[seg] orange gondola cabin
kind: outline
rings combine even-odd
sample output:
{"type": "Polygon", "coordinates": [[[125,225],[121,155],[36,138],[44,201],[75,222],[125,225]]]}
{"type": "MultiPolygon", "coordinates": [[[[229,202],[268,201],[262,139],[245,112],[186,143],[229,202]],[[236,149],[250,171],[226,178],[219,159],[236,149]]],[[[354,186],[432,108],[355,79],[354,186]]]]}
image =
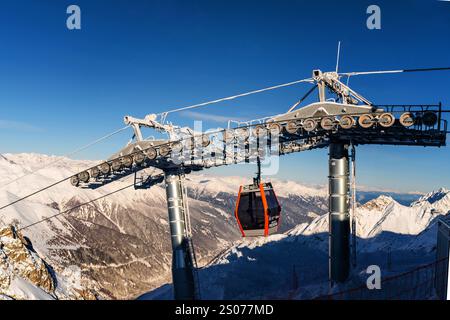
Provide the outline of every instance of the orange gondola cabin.
{"type": "Polygon", "coordinates": [[[243,237],[262,236],[267,236],[276,233],[280,223],[281,207],[276,196],[271,183],[269,182],[242,186],[240,187],[235,210],[235,215],[243,237]]]}

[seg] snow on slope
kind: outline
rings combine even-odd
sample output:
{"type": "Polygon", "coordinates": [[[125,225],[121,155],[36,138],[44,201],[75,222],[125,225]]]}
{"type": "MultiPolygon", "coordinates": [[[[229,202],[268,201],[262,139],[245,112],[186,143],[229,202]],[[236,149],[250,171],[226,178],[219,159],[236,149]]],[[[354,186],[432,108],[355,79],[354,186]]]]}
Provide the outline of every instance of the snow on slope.
{"type": "MultiPolygon", "coordinates": [[[[300,224],[284,234],[270,236],[266,238],[244,239],[221,256],[215,264],[200,271],[202,297],[208,299],[233,299],[248,298],[252,299],[269,298],[285,298],[308,299],[328,293],[328,218],[326,214],[309,223],[300,224]]],[[[382,267],[383,275],[396,274],[433,260],[435,258],[436,230],[435,218],[450,212],[450,190],[441,189],[426,195],[408,207],[399,204],[390,197],[382,196],[358,207],[356,214],[358,239],[357,238],[358,264],[349,282],[352,287],[357,286],[368,265],[376,264],[382,267]],[[392,254],[392,267],[387,267],[388,251],[392,254]]],[[[158,290],[153,293],[152,298],[168,298],[170,291],[165,286],[158,296],[158,290]]]]}
{"type": "MultiPolygon", "coordinates": [[[[229,287],[231,280],[251,286],[254,280],[261,284],[260,296],[265,296],[276,293],[292,286],[292,278],[297,278],[302,288],[309,288],[302,297],[312,296],[320,289],[327,274],[328,226],[326,189],[303,186],[294,182],[271,179],[284,210],[283,223],[286,233],[263,239],[239,241],[239,234],[232,214],[235,199],[239,185],[249,183],[248,179],[241,177],[215,177],[196,173],[187,177],[195,241],[201,261],[206,262],[211,257],[238,241],[229,252],[220,258],[218,264],[203,269],[201,273],[206,287],[210,287],[210,297],[238,297],[243,286],[229,287]],[[255,274],[267,274],[267,280],[254,279],[255,274]]],[[[102,297],[130,298],[170,281],[170,247],[168,234],[165,192],[159,185],[147,190],[135,190],[131,188],[54,220],[26,230],[25,234],[32,242],[36,252],[54,267],[57,276],[63,275],[66,267],[73,265],[80,267],[87,287],[98,290],[102,297]]],[[[430,254],[434,244],[433,228],[427,228],[435,217],[450,210],[449,191],[442,189],[426,195],[408,207],[400,205],[391,198],[382,196],[360,207],[357,212],[358,247],[362,261],[377,260],[386,248],[414,252],[400,268],[417,261],[414,251],[430,254]]],[[[97,163],[93,161],[78,161],[65,158],[33,154],[8,155],[0,156],[0,206],[97,163]],[[50,163],[49,167],[6,186],[3,184],[50,163]]],[[[21,227],[85,201],[98,197],[131,183],[131,179],[124,179],[95,190],[74,188],[67,182],[23,201],[0,212],[0,225],[19,222],[21,227]]],[[[65,283],[65,279],[58,279],[58,283],[65,283]]],[[[242,296],[248,296],[244,289],[242,296]]]]}
{"type": "MultiPolygon", "coordinates": [[[[95,289],[100,289],[102,297],[130,298],[170,280],[170,242],[168,232],[165,191],[160,185],[147,190],[135,190],[131,188],[76,210],[69,215],[62,216],[24,230],[24,234],[32,241],[34,250],[55,268],[56,275],[64,273],[65,268],[75,265],[80,266],[88,286],[95,289]]],[[[208,175],[198,174],[187,176],[187,181],[194,235],[200,263],[204,263],[239,239],[240,235],[233,215],[233,211],[239,185],[250,181],[241,177],[213,177],[208,175]]],[[[32,154],[5,154],[0,157],[0,206],[11,202],[93,165],[99,162],[72,160],[61,157],[32,154]],[[44,166],[48,166],[34,174],[28,174],[44,166]]],[[[132,176],[94,190],[75,188],[67,181],[0,211],[0,225],[17,224],[21,227],[25,226],[89,200],[94,199],[132,183],[132,176]]],[[[325,190],[302,186],[294,182],[272,180],[284,209],[283,228],[288,229],[302,222],[309,222],[314,217],[324,213],[326,209],[325,190]]],[[[65,283],[62,278],[57,283],[65,283]]]]}
{"type": "MultiPolygon", "coordinates": [[[[19,277],[15,277],[12,281],[7,292],[7,296],[12,297],[16,299],[31,300],[55,300],[55,297],[49,294],[40,288],[32,284],[28,281],[24,279],[19,277]]],[[[1,296],[0,299],[1,301],[1,296]]]]}
{"type": "MultiPolygon", "coordinates": [[[[170,278],[170,240],[161,243],[168,231],[167,224],[161,223],[167,216],[165,191],[160,187],[155,187],[147,191],[130,188],[107,198],[76,210],[69,215],[62,216],[24,230],[25,235],[32,241],[34,250],[52,266],[57,274],[63,274],[66,269],[74,265],[81,267],[83,274],[83,280],[89,288],[102,290],[101,296],[108,297],[130,298],[170,278]]],[[[0,205],[4,205],[97,163],[92,161],[76,161],[63,158],[32,154],[7,155],[0,157],[0,179],[3,187],[0,187],[0,205]],[[18,181],[12,180],[51,163],[51,165],[35,174],[26,176],[18,181]]],[[[74,188],[67,181],[0,211],[0,225],[15,224],[23,227],[81,203],[101,196],[130,184],[132,177],[95,190],[74,188]]],[[[196,227],[194,232],[201,233],[199,237],[205,244],[200,243],[199,256],[207,256],[209,251],[213,254],[216,247],[221,251],[226,243],[205,240],[210,238],[226,239],[225,233],[233,236],[231,225],[217,223],[207,229],[196,227]]],[[[193,222],[200,220],[203,211],[214,214],[215,210],[203,203],[193,200],[193,222]]],[[[59,279],[58,283],[64,284],[64,280],[59,279]]],[[[234,236],[238,236],[237,230],[234,236]]]]}

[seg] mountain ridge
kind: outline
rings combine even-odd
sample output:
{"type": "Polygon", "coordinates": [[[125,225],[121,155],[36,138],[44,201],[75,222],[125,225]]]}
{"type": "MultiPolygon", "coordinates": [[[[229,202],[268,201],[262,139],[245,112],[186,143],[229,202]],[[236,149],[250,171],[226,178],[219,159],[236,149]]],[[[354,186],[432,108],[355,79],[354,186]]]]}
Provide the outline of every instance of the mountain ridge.
{"type": "MultiPolygon", "coordinates": [[[[171,260],[170,239],[168,232],[165,190],[160,186],[155,186],[148,190],[125,190],[112,196],[71,211],[67,214],[25,230],[23,235],[31,240],[34,250],[49,263],[55,271],[56,282],[68,288],[60,296],[80,297],[77,293],[81,288],[101,299],[120,298],[132,298],[171,281],[170,264],[171,260]],[[63,275],[73,267],[80,268],[80,286],[71,289],[63,275]]],[[[228,177],[197,174],[187,176],[186,182],[188,193],[195,244],[200,265],[207,264],[212,258],[231,247],[245,243],[247,239],[242,240],[233,215],[234,205],[239,185],[248,183],[248,179],[241,177],[228,177]]],[[[270,240],[299,236],[303,239],[310,237],[317,240],[311,242],[325,254],[327,249],[326,234],[328,226],[326,217],[328,201],[326,187],[301,186],[298,182],[271,179],[283,208],[282,234],[274,236],[270,240]]],[[[0,204],[5,204],[93,165],[97,161],[71,160],[67,158],[34,154],[7,154],[5,159],[0,157],[0,204]],[[34,174],[28,174],[44,166],[47,166],[34,174]]],[[[22,227],[108,193],[130,183],[131,177],[94,190],[74,188],[67,182],[0,211],[0,225],[16,225],[22,227]]],[[[399,213],[387,213],[375,210],[373,214],[359,222],[358,229],[362,238],[370,233],[373,238],[390,229],[385,227],[387,223],[398,221],[419,208],[423,208],[422,216],[418,219],[420,227],[414,228],[414,223],[396,232],[415,233],[438,214],[431,214],[432,209],[445,209],[447,199],[445,194],[440,201],[428,202],[435,193],[423,198],[421,204],[407,207],[398,203],[393,205],[399,213]],[[384,213],[386,216],[380,227],[375,227],[384,213]]],[[[372,203],[381,208],[390,197],[376,198],[372,203]]],[[[257,243],[270,245],[267,239],[258,239],[257,243]]],[[[362,248],[366,251],[375,245],[363,244],[362,248]]],[[[383,242],[388,246],[389,238],[383,242]]]]}

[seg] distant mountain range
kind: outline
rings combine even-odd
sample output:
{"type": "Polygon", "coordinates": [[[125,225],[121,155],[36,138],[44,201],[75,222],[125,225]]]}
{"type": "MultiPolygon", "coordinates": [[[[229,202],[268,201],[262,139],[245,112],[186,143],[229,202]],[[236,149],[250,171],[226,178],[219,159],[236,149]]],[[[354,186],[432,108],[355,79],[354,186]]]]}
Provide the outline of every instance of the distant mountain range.
{"type": "MultiPolygon", "coordinates": [[[[2,228],[12,224],[20,228],[127,185],[132,181],[131,177],[94,190],[75,188],[66,182],[0,211],[0,257],[5,257],[4,271],[0,272],[0,298],[32,299],[36,298],[63,299],[117,298],[130,299],[149,291],[160,292],[171,280],[170,264],[171,260],[170,239],[168,231],[165,189],[160,185],[147,190],[128,189],[48,221],[24,230],[17,235],[2,228]],[[28,262],[22,265],[11,252],[22,252],[28,262]],[[36,273],[30,271],[34,265],[40,266],[36,273]],[[32,261],[42,261],[46,268],[42,270],[42,265],[32,261]]],[[[283,210],[281,234],[264,239],[241,239],[233,214],[238,187],[250,181],[243,177],[226,177],[192,174],[186,178],[194,238],[199,264],[204,266],[217,256],[212,264],[200,271],[206,288],[205,297],[237,297],[227,278],[250,283],[252,278],[243,279],[247,273],[260,274],[264,267],[256,273],[252,263],[262,264],[271,270],[259,284],[274,283],[272,276],[277,273],[276,279],[290,274],[293,260],[303,285],[320,283],[326,275],[327,225],[326,215],[328,203],[327,188],[305,186],[295,182],[271,179],[283,210]],[[277,254],[267,253],[276,250],[277,254]],[[212,270],[219,271],[216,276],[212,270]]],[[[441,213],[430,213],[437,206],[441,211],[447,209],[448,191],[442,188],[439,196],[436,192],[425,195],[410,206],[404,206],[390,198],[379,197],[364,204],[358,212],[358,232],[362,239],[378,237],[384,241],[376,244],[361,239],[361,250],[369,251],[389,242],[380,235],[385,231],[417,234],[426,229],[432,218],[441,213]],[[370,206],[381,207],[372,212],[370,206]],[[417,215],[422,208],[426,214],[417,215]]],[[[81,161],[37,154],[3,154],[0,159],[0,207],[21,197],[93,165],[94,161],[81,161]],[[28,174],[44,166],[49,166],[33,174],[28,174]]],[[[377,196],[377,191],[359,193],[359,203],[377,196]]],[[[392,240],[392,246],[407,247],[412,244],[392,240]]],[[[406,195],[398,195],[405,204],[406,195]]]]}
{"type": "MultiPolygon", "coordinates": [[[[23,231],[24,236],[30,241],[30,247],[50,266],[55,285],[51,296],[57,298],[76,297],[79,290],[85,289],[101,298],[133,298],[170,280],[171,276],[170,270],[171,254],[165,190],[159,185],[147,190],[135,190],[131,188],[70,212],[70,213],[37,225],[23,231]],[[73,289],[65,282],[65,272],[74,267],[81,268],[82,280],[78,288],[73,289]]],[[[248,183],[247,179],[236,177],[215,177],[204,175],[188,175],[187,182],[190,208],[196,251],[200,264],[207,263],[211,258],[241,239],[234,215],[234,207],[239,184],[248,183]]],[[[0,160],[0,204],[3,205],[93,165],[94,161],[77,161],[64,158],[35,154],[4,154],[0,160]],[[49,166],[33,174],[28,174],[44,166],[49,166]],[[15,178],[26,176],[15,182],[15,178]]],[[[52,215],[130,184],[133,176],[95,190],[75,188],[68,181],[0,211],[0,227],[12,224],[22,227],[52,215]]],[[[279,183],[274,182],[284,213],[282,231],[286,231],[301,223],[306,223],[326,212],[327,202],[325,190],[305,187],[293,182],[279,183]]],[[[18,298],[28,297],[22,289],[20,294],[3,290],[3,296],[11,295],[18,298]]],[[[21,277],[18,273],[9,278],[21,277]]]]}
{"type": "Polygon", "coordinates": [[[388,196],[392,198],[399,203],[403,205],[408,206],[413,202],[419,199],[423,194],[417,193],[404,193],[384,191],[357,191],[356,196],[357,202],[363,204],[380,196],[380,195],[384,195],[388,196]]]}

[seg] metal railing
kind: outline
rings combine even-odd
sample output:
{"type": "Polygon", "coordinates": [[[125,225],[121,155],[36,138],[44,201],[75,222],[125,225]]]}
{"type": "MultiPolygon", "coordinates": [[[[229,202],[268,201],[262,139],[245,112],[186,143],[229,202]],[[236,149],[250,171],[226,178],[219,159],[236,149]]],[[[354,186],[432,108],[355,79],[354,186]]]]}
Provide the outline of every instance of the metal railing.
{"type": "Polygon", "coordinates": [[[438,131],[442,131],[447,132],[447,120],[443,118],[443,113],[450,111],[446,110],[442,110],[442,103],[437,104],[398,104],[380,105],[376,105],[377,108],[383,108],[387,112],[391,113],[395,115],[399,115],[406,112],[412,113],[418,121],[411,127],[412,129],[423,130],[429,130],[434,129],[438,131]],[[437,118],[436,124],[432,126],[428,126],[423,123],[420,119],[422,119],[424,114],[430,112],[436,114],[437,118]]]}
{"type": "Polygon", "coordinates": [[[363,285],[358,287],[331,294],[317,297],[318,300],[433,300],[438,299],[435,288],[438,283],[445,281],[446,271],[448,267],[448,257],[443,259],[424,265],[418,267],[412,270],[397,275],[386,277],[381,279],[381,289],[368,289],[367,285],[363,285]]]}

